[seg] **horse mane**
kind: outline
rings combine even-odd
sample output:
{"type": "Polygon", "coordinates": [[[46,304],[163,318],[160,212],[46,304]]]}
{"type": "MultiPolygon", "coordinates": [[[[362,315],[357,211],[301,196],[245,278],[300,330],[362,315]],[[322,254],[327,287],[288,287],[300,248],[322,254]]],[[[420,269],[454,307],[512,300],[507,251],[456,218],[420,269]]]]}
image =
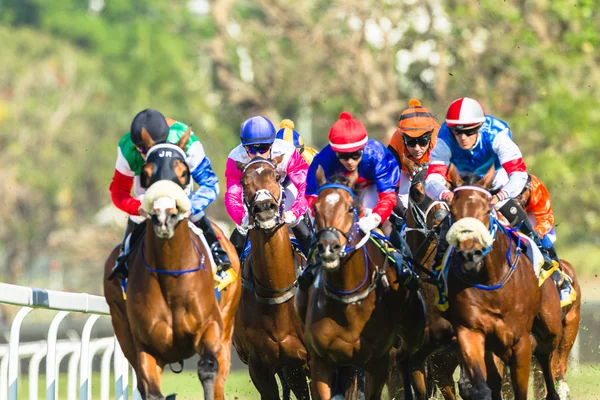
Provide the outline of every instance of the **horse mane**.
{"type": "Polygon", "coordinates": [[[465,172],[460,174],[460,176],[463,182],[460,186],[469,186],[476,185],[481,179],[481,177],[475,173],[469,172],[465,172]]]}

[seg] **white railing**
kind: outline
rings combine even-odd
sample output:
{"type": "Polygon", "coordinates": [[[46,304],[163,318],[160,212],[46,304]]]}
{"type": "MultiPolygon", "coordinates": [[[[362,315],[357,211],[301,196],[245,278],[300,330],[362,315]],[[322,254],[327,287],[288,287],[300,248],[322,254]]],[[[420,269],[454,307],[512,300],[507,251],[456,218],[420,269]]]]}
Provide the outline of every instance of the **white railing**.
{"type": "MultiPolygon", "coordinates": [[[[96,321],[102,316],[110,314],[108,305],[103,297],[81,293],[72,293],[40,289],[0,283],[0,303],[10,304],[22,307],[13,319],[10,331],[9,344],[0,347],[0,400],[18,400],[19,356],[30,357],[29,368],[29,387],[30,399],[36,399],[38,394],[38,386],[39,366],[43,357],[46,356],[46,400],[55,400],[58,396],[58,367],[65,356],[71,354],[68,365],[68,400],[77,399],[77,375],[79,375],[79,400],[91,400],[91,365],[95,354],[100,351],[104,352],[101,363],[101,400],[108,400],[110,396],[110,360],[114,352],[114,371],[115,379],[114,398],[118,400],[127,400],[129,395],[128,373],[129,365],[122,352],[118,343],[114,337],[90,340],[92,329],[96,321]],[[49,327],[47,341],[36,342],[20,345],[20,331],[23,320],[32,311],[38,308],[60,311],[54,317],[49,327]],[[57,341],[58,328],[63,319],[71,312],[91,314],[84,326],[80,341],[75,340],[57,341]]],[[[132,370],[133,398],[140,398],[136,388],[135,375],[132,370]]]]}

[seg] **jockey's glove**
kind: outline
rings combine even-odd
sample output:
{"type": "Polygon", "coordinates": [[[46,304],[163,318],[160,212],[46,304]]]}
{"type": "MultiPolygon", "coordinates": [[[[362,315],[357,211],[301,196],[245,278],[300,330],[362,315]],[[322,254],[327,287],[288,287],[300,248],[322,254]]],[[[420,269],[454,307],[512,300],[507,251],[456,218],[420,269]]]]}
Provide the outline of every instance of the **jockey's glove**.
{"type": "Polygon", "coordinates": [[[370,214],[361,218],[358,223],[359,225],[360,230],[366,234],[367,234],[372,230],[378,227],[381,222],[381,217],[379,214],[375,213],[370,213],[370,214]]]}
{"type": "Polygon", "coordinates": [[[236,226],[236,228],[241,235],[246,236],[248,232],[249,228],[250,230],[249,217],[247,213],[243,218],[241,224],[236,226]]]}
{"type": "Polygon", "coordinates": [[[295,225],[298,221],[298,217],[297,219],[293,212],[288,210],[283,213],[283,218],[285,223],[289,225],[295,225]]]}

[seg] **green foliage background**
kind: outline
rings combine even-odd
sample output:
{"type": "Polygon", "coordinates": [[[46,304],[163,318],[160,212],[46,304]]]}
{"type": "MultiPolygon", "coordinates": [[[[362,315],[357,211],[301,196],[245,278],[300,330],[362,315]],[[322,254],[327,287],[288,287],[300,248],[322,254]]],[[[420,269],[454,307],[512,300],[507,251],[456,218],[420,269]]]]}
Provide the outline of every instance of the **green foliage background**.
{"type": "MultiPolygon", "coordinates": [[[[294,118],[301,133],[317,147],[325,144],[327,131],[341,110],[349,110],[366,123],[371,135],[386,142],[409,99],[416,96],[442,120],[448,103],[461,95],[480,99],[488,113],[507,121],[531,171],[541,177],[552,193],[558,229],[559,250],[587,266],[580,271],[589,274],[600,268],[593,256],[600,242],[599,194],[600,130],[600,51],[600,0],[471,1],[396,1],[348,0],[341,2],[306,0],[290,4],[282,0],[143,1],[139,0],[78,1],[0,0],[0,155],[0,275],[4,281],[100,292],[102,264],[111,247],[121,241],[122,230],[109,222],[113,213],[108,188],[113,171],[118,141],[139,109],[155,107],[168,116],[193,124],[219,177],[223,177],[225,158],[236,142],[238,127],[245,118],[260,113],[278,123],[281,118],[294,118]]],[[[227,221],[220,197],[209,209],[210,216],[227,221]]]]}

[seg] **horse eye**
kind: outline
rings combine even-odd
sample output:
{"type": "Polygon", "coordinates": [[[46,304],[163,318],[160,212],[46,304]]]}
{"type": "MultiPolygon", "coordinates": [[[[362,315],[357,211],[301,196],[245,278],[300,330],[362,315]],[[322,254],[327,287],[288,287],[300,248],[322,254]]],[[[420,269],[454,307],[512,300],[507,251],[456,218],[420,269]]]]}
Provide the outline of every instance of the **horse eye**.
{"type": "Polygon", "coordinates": [[[354,207],[353,205],[349,205],[347,209],[348,214],[349,213],[353,213],[354,211],[354,207]]]}

